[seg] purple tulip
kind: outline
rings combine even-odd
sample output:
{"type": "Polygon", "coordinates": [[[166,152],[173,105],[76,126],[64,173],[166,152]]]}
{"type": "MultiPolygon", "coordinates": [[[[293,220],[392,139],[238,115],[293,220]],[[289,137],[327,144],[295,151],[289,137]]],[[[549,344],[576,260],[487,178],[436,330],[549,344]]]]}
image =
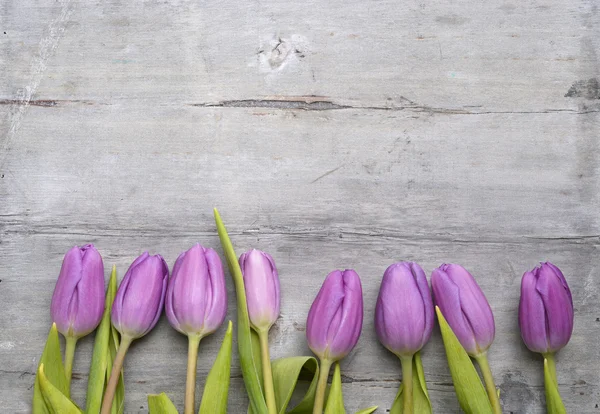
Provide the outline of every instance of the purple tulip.
{"type": "Polygon", "coordinates": [[[555,352],[564,347],[570,339],[572,333],[574,321],[573,303],[571,293],[563,274],[558,268],[549,262],[546,262],[523,275],[521,286],[521,295],[519,309],[519,324],[522,338],[526,345],[531,351],[545,354],[555,352]]]}
{"type": "Polygon", "coordinates": [[[384,346],[396,355],[412,355],[420,350],[430,338],[433,329],[434,311],[431,294],[425,273],[417,263],[411,262],[400,262],[391,265],[386,270],[382,280],[375,311],[375,327],[379,339],[384,346]]]}
{"type": "Polygon", "coordinates": [[[104,310],[105,301],[104,278],[104,268],[102,258],[93,245],[89,244],[82,247],[73,247],[65,255],[53,295],[51,305],[51,315],[59,332],[66,336],[78,338],[86,335],[93,331],[99,324],[104,310]]]}
{"type": "Polygon", "coordinates": [[[273,259],[268,253],[254,249],[241,255],[239,259],[239,263],[243,274],[249,317],[252,326],[257,330],[268,330],[275,322],[279,316],[280,308],[280,287],[278,273],[273,259]]]}
{"type": "Polygon", "coordinates": [[[310,349],[321,359],[336,361],[345,357],[355,346],[360,336],[363,320],[363,303],[361,282],[357,273],[353,270],[335,270],[328,275],[310,309],[307,321],[306,334],[310,349]]]}
{"type": "Polygon", "coordinates": [[[184,334],[202,337],[212,333],[221,325],[225,317],[227,309],[227,294],[222,263],[218,255],[213,249],[205,248],[199,244],[195,244],[192,248],[180,254],[173,268],[166,295],[165,309],[168,320],[175,329],[184,334]]]}
{"type": "Polygon", "coordinates": [[[444,264],[432,272],[431,282],[435,301],[460,342],[469,355],[476,356],[483,354],[491,345],[495,335],[495,324],[491,308],[484,294],[471,274],[461,266],[456,264],[444,264]]]}
{"type": "Polygon", "coordinates": [[[147,252],[143,252],[131,265],[125,275],[117,291],[113,305],[111,315],[113,325],[122,335],[132,339],[140,338],[149,332],[156,324],[161,314],[163,306],[169,273],[168,267],[164,259],[159,255],[150,256],[147,252]]]}

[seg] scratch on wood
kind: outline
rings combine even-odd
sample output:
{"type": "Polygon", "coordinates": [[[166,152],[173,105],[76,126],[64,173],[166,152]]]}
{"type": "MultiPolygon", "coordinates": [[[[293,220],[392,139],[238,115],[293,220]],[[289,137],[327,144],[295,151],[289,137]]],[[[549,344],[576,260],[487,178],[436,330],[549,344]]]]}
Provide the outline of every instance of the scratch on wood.
{"type": "Polygon", "coordinates": [[[17,100],[18,104],[16,111],[12,118],[9,130],[1,148],[0,163],[1,167],[7,152],[6,151],[20,126],[26,109],[31,104],[32,98],[35,95],[47,66],[47,61],[56,49],[61,38],[66,28],[68,20],[73,10],[71,6],[71,0],[63,0],[60,14],[47,26],[46,32],[49,34],[40,40],[38,56],[33,61],[31,65],[31,76],[29,81],[25,88],[21,90],[17,100]]]}
{"type": "Polygon", "coordinates": [[[311,184],[315,183],[325,177],[335,172],[344,166],[344,164],[341,165],[333,169],[326,172],[312,181],[311,184]]]}

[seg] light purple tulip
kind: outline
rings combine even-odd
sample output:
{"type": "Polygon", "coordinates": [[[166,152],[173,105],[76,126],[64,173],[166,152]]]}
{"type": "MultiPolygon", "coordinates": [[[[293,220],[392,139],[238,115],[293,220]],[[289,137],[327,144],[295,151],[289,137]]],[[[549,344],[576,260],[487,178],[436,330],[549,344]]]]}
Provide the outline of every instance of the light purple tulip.
{"type": "Polygon", "coordinates": [[[280,286],[278,274],[273,258],[267,253],[259,250],[254,249],[241,255],[239,259],[239,263],[243,274],[249,317],[252,326],[257,330],[268,330],[275,322],[279,316],[280,310],[280,286]]]}
{"type": "Polygon", "coordinates": [[[227,310],[227,294],[222,263],[218,255],[213,249],[205,248],[199,244],[195,244],[188,251],[181,253],[175,263],[166,293],[165,312],[170,323],[175,329],[184,334],[203,337],[216,331],[223,321],[227,310]]]}
{"type": "Polygon", "coordinates": [[[433,329],[434,311],[431,294],[425,273],[417,263],[411,262],[400,262],[391,265],[386,269],[381,284],[375,310],[375,327],[380,342],[388,349],[396,355],[412,355],[420,350],[430,338],[433,329]]]}
{"type": "Polygon", "coordinates": [[[104,268],[102,258],[99,253],[91,243],[82,247],[73,247],[65,255],[53,295],[51,305],[51,315],[59,330],[63,335],[78,338],[86,335],[93,331],[99,324],[103,314],[105,301],[104,278],[104,268]]]}
{"type": "Polygon", "coordinates": [[[549,262],[546,262],[523,275],[521,286],[521,295],[519,309],[519,324],[522,338],[526,345],[531,351],[541,353],[553,353],[564,347],[570,339],[573,329],[574,320],[573,303],[571,293],[563,274],[558,268],[549,262]]]}
{"type": "Polygon", "coordinates": [[[159,254],[152,256],[145,252],[131,264],[118,289],[112,308],[111,317],[113,325],[122,335],[132,339],[140,338],[148,333],[156,324],[162,312],[169,273],[168,267],[164,259],[159,254]]]}
{"type": "Polygon", "coordinates": [[[495,335],[495,326],[493,314],[487,299],[471,274],[461,266],[456,264],[444,264],[433,271],[431,279],[435,302],[460,342],[469,355],[474,356],[481,355],[491,346],[495,335]]]}
{"type": "Polygon", "coordinates": [[[306,335],[310,349],[321,359],[336,361],[345,357],[355,346],[360,336],[363,320],[363,302],[361,282],[357,273],[353,270],[335,270],[328,275],[323,284],[309,311],[306,329],[306,335]]]}

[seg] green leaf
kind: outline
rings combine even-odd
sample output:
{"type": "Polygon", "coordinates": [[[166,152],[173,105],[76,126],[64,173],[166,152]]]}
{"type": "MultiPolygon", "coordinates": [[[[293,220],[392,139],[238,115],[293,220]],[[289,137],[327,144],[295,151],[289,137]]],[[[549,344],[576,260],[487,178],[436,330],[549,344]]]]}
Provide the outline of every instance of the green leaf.
{"type": "Polygon", "coordinates": [[[492,414],[492,408],[481,380],[469,356],[460,343],[438,307],[436,305],[436,311],[441,331],[447,358],[456,394],[460,405],[463,411],[468,414],[492,414]]]}
{"type": "Polygon", "coordinates": [[[289,413],[299,414],[304,413],[312,413],[318,377],[319,368],[317,360],[314,357],[302,356],[277,359],[272,364],[272,369],[274,385],[274,390],[279,414],[285,414],[288,406],[298,382],[302,374],[308,374],[310,381],[309,389],[302,399],[289,413]]]}
{"type": "MultiPolygon", "coordinates": [[[[417,352],[412,360],[413,366],[412,372],[413,374],[412,380],[413,386],[413,396],[414,412],[421,414],[431,414],[432,410],[431,403],[428,395],[420,352],[417,352]]],[[[402,397],[404,388],[402,383],[398,392],[390,411],[390,414],[403,414],[403,399],[402,397]]]]}
{"type": "Polygon", "coordinates": [[[51,385],[64,394],[68,394],[68,385],[64,370],[60,348],[60,344],[56,324],[53,323],[48,336],[43,353],[39,361],[38,370],[34,385],[34,393],[32,407],[33,414],[44,414],[51,413],[45,402],[40,386],[40,376],[39,369],[42,365],[46,368],[43,373],[51,385]]]}
{"type": "Polygon", "coordinates": [[[544,358],[544,369],[545,391],[547,410],[547,414],[566,414],[566,410],[560,396],[559,391],[555,373],[551,367],[547,358],[544,358]]]}
{"type": "MultiPolygon", "coordinates": [[[[377,410],[378,406],[371,406],[373,407],[366,408],[359,411],[355,414],[368,414],[372,413],[377,410]]],[[[415,411],[415,413],[418,413],[418,411],[415,411]]]]}
{"type": "Polygon", "coordinates": [[[157,395],[148,395],[148,404],[149,414],[179,414],[175,406],[166,394],[164,392],[157,395]]]}
{"type": "Polygon", "coordinates": [[[238,349],[243,377],[250,402],[250,408],[254,414],[265,414],[268,412],[262,389],[261,380],[258,372],[261,371],[260,366],[260,361],[256,362],[253,350],[252,336],[249,319],[243,278],[239,263],[226,229],[216,208],[215,207],[214,214],[217,228],[222,247],[225,254],[229,270],[234,282],[237,298],[237,331],[238,349]]]}
{"type": "MultiPolygon", "coordinates": [[[[91,414],[100,412],[104,391],[109,378],[113,360],[116,354],[116,347],[118,347],[118,337],[116,338],[117,346],[114,346],[116,331],[111,325],[111,310],[117,288],[116,266],[113,266],[106,293],[104,314],[95,335],[95,340],[89,376],[86,401],[87,401],[86,412],[91,414]]],[[[123,398],[124,392],[122,372],[118,383],[111,412],[115,414],[123,414],[124,404],[123,398]]]]}
{"type": "Polygon", "coordinates": [[[343,402],[343,398],[341,380],[341,375],[339,363],[335,364],[334,372],[328,398],[327,399],[324,414],[344,414],[346,413],[343,402]]]}
{"type": "Polygon", "coordinates": [[[65,394],[51,383],[44,373],[44,365],[42,362],[38,369],[37,377],[39,380],[40,391],[45,403],[48,412],[52,414],[81,414],[82,412],[65,394]]]}
{"type": "Polygon", "coordinates": [[[232,348],[232,322],[230,321],[220,349],[212,368],[207,377],[199,411],[199,414],[226,414],[227,410],[228,394],[230,382],[230,375],[232,348]]]}

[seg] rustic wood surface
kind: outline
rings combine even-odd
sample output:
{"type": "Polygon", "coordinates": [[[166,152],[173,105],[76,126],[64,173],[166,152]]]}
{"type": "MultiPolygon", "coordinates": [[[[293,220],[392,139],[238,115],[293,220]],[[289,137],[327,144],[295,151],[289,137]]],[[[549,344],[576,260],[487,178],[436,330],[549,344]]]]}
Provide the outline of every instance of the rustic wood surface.
{"type": "MultiPolygon", "coordinates": [[[[342,364],[347,412],[377,404],[383,414],[391,405],[400,380],[400,363],[376,341],[372,319],[380,278],[388,264],[403,259],[418,261],[428,272],[443,262],[463,263],[478,279],[494,310],[498,332],[489,357],[505,413],[544,413],[542,360],[522,345],[517,324],[520,276],[540,261],[551,260],[565,272],[575,300],[575,328],[570,344],[558,354],[559,385],[568,413],[599,413],[600,397],[600,14],[597,0],[453,2],[387,1],[134,1],[4,0],[0,6],[0,377],[0,406],[3,413],[29,412],[35,370],[50,323],[49,303],[64,252],[73,245],[93,242],[104,256],[107,270],[116,263],[121,277],[132,260],[143,250],[162,253],[171,265],[179,253],[198,241],[221,252],[212,215],[213,205],[219,208],[238,252],[254,247],[271,252],[279,266],[283,298],[281,317],[271,334],[272,357],[309,354],[304,335],[306,315],[325,275],[334,268],[354,267],[362,277],[366,307],[363,334],[355,350],[342,364]]],[[[146,394],[166,391],[181,410],[183,403],[186,340],[162,319],[153,332],[133,345],[126,362],[126,412],[146,412],[146,394]]],[[[422,354],[435,413],[459,412],[438,329],[422,354]]],[[[73,398],[83,406],[93,336],[79,345],[74,368],[73,398]]],[[[198,384],[200,390],[224,333],[224,327],[201,344],[198,384]]],[[[231,413],[244,413],[247,402],[236,355],[229,401],[231,413]]],[[[234,291],[229,279],[229,317],[235,319],[234,291]]]]}

